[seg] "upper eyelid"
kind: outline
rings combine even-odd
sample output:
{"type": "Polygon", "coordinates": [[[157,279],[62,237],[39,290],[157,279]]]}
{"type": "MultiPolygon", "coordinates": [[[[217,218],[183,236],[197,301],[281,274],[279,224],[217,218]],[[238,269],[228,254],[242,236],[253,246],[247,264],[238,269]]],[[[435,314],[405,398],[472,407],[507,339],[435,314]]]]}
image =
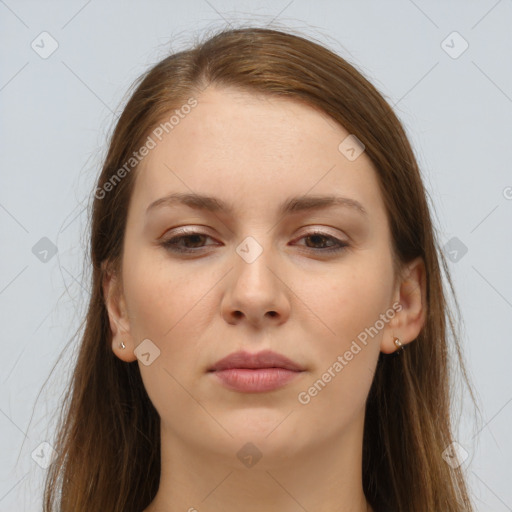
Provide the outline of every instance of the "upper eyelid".
{"type": "MultiPolygon", "coordinates": [[[[182,228],[175,228],[179,230],[168,237],[170,239],[177,238],[183,236],[187,236],[200,235],[209,237],[215,240],[215,236],[211,235],[203,230],[199,228],[189,228],[186,227],[182,228]]],[[[312,234],[319,234],[324,236],[336,238],[340,238],[341,237],[324,230],[327,228],[319,228],[314,226],[312,227],[305,227],[306,231],[295,238],[295,240],[304,236],[312,234]]]]}

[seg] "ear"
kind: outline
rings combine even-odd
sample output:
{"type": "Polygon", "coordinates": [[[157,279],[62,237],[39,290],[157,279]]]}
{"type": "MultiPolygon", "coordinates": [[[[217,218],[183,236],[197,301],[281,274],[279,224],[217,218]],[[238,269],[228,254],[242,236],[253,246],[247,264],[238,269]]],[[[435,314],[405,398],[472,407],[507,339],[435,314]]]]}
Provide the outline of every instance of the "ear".
{"type": "Polygon", "coordinates": [[[120,277],[106,264],[103,264],[103,276],[102,287],[112,335],[112,349],[116,356],[126,362],[131,362],[137,359],[134,353],[135,345],[131,334],[128,314],[120,277]],[[125,345],[124,349],[120,347],[121,341],[125,345]]]}
{"type": "Polygon", "coordinates": [[[427,313],[426,294],[426,274],[424,262],[422,258],[418,257],[408,264],[402,274],[397,281],[394,292],[394,303],[400,304],[400,310],[397,306],[395,310],[395,315],[387,324],[381,344],[381,352],[388,354],[396,351],[397,347],[394,343],[394,337],[399,338],[400,342],[405,345],[415,340],[421,331],[424,325],[427,313]]]}

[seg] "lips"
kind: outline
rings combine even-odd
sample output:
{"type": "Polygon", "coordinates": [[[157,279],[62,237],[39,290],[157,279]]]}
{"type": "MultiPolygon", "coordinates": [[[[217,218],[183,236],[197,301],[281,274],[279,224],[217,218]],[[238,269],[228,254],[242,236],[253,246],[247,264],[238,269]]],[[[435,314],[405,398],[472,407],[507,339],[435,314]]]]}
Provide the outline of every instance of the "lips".
{"type": "Polygon", "coordinates": [[[230,390],[242,393],[263,393],[277,390],[297,379],[305,370],[298,364],[285,356],[269,350],[266,350],[255,354],[242,351],[233,353],[215,363],[208,371],[217,381],[230,390]]]}
{"type": "Polygon", "coordinates": [[[279,368],[299,372],[304,371],[304,368],[300,365],[283,355],[269,350],[265,350],[255,354],[243,351],[235,352],[216,362],[212,367],[208,369],[209,372],[220,371],[232,369],[258,369],[279,368]]]}

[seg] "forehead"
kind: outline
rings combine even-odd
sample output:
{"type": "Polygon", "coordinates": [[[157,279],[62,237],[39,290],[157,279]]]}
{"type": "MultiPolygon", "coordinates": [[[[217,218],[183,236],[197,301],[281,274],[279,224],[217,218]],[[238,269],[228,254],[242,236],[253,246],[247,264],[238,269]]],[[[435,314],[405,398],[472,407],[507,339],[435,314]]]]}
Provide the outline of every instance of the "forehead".
{"type": "Polygon", "coordinates": [[[349,160],[338,148],[349,132],[326,114],[304,103],[285,98],[250,93],[236,89],[210,87],[197,98],[197,106],[186,115],[160,140],[155,139],[156,145],[139,165],[133,200],[140,207],[147,206],[162,196],[174,192],[193,192],[220,197],[242,209],[268,207],[270,203],[281,204],[284,197],[308,194],[331,194],[337,191],[358,201],[374,203],[377,208],[383,208],[373,163],[364,152],[354,160],[349,160]]]}

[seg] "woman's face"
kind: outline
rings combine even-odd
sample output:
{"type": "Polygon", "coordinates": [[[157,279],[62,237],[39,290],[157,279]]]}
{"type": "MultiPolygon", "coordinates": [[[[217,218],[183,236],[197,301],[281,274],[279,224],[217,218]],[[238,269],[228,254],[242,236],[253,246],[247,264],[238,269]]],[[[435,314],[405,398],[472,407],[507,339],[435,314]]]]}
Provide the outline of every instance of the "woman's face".
{"type": "Polygon", "coordinates": [[[362,430],[364,407],[380,351],[393,352],[393,335],[400,336],[399,289],[394,280],[390,232],[376,173],[367,155],[337,123],[312,108],[290,100],[258,96],[236,90],[210,87],[197,98],[198,104],[160,140],[140,164],[127,218],[122,267],[122,292],[117,303],[108,302],[115,347],[123,339],[129,350],[114,350],[122,360],[137,361],[147,392],[160,416],[168,442],[218,454],[233,454],[233,464],[239,463],[234,454],[250,441],[270,460],[273,455],[290,455],[362,430]],[[277,370],[260,371],[248,384],[247,371],[231,371],[231,382],[208,370],[219,360],[236,351],[256,353],[272,350],[296,362],[304,371],[292,373],[281,371],[286,380],[268,384],[277,370]],[[163,199],[172,194],[195,194],[216,199],[185,203],[163,199]],[[347,199],[310,209],[316,199],[328,196],[347,199]],[[209,208],[220,204],[226,208],[209,208]]]}

